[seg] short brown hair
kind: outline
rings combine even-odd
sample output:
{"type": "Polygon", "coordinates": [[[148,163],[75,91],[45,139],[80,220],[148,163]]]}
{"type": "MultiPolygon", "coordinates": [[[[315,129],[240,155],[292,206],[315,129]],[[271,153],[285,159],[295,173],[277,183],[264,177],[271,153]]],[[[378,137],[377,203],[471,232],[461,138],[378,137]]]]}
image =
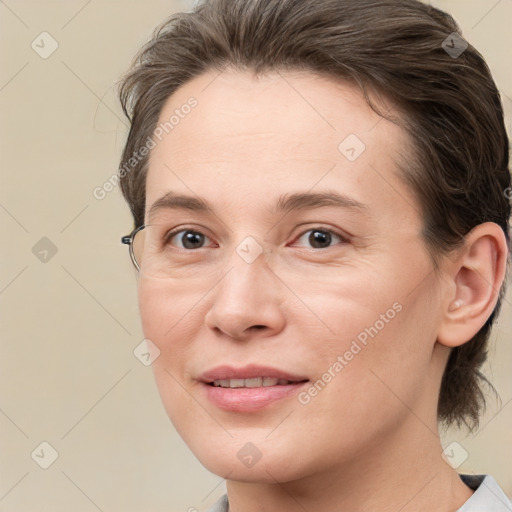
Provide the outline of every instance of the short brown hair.
{"type": "MultiPolygon", "coordinates": [[[[451,16],[417,0],[205,0],[188,13],[178,13],[157,28],[152,39],[142,48],[120,86],[120,100],[131,126],[121,162],[127,162],[153,133],[164,103],[183,84],[207,71],[232,68],[260,73],[275,70],[299,70],[310,71],[358,83],[371,106],[368,91],[374,90],[383,92],[402,112],[400,121],[408,132],[414,148],[407,171],[402,173],[421,205],[424,221],[423,237],[434,260],[458,246],[473,227],[488,221],[500,224],[509,242],[510,190],[509,147],[499,93],[483,57],[461,38],[459,29],[451,16]]],[[[490,384],[480,370],[487,356],[487,345],[491,327],[500,307],[504,291],[503,286],[497,306],[481,330],[468,342],[452,350],[442,381],[438,405],[438,419],[447,426],[453,423],[475,429],[485,400],[482,384],[490,384]]],[[[145,185],[148,161],[146,156],[129,172],[120,173],[121,189],[131,209],[136,227],[144,223],[145,185]]]]}

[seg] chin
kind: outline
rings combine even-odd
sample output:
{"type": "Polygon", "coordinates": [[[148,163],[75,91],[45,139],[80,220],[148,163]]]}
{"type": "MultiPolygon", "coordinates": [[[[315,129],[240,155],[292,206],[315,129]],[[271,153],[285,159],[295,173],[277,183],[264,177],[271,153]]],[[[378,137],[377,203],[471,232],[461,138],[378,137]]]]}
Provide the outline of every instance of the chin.
{"type": "Polygon", "coordinates": [[[271,483],[292,481],[304,477],[308,470],[304,467],[304,457],[297,457],[297,452],[280,443],[272,443],[268,441],[257,441],[253,443],[249,440],[252,436],[239,436],[226,440],[209,440],[212,442],[205,442],[205,436],[195,442],[186,436],[184,440],[200,463],[209,471],[226,479],[249,483],[271,483]]]}
{"type": "Polygon", "coordinates": [[[275,461],[270,461],[264,462],[261,460],[251,467],[246,467],[239,463],[233,464],[231,457],[225,459],[217,454],[212,457],[204,456],[204,454],[199,457],[196,456],[201,464],[209,471],[224,478],[229,480],[247,483],[261,483],[274,484],[277,482],[285,482],[294,480],[298,477],[290,473],[290,468],[285,468],[280,464],[275,461]]]}

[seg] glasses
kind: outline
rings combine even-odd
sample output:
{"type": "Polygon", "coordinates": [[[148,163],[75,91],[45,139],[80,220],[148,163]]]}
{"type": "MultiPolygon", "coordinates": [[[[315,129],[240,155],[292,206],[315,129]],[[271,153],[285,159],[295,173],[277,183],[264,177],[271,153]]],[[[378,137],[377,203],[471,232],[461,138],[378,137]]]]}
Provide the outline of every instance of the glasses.
{"type": "Polygon", "coordinates": [[[170,241],[181,233],[192,233],[192,237],[201,240],[205,235],[195,230],[185,228],[173,231],[174,221],[163,219],[150,224],[143,225],[133,230],[132,233],[121,238],[122,243],[129,246],[129,251],[132,262],[138,272],[143,273],[149,277],[166,278],[174,276],[176,271],[185,260],[190,263],[190,258],[194,258],[195,251],[188,251],[185,256],[177,253],[175,247],[170,241]]]}
{"type": "MultiPolygon", "coordinates": [[[[166,279],[197,275],[197,269],[222,261],[218,254],[214,255],[211,250],[205,251],[212,245],[204,245],[209,238],[202,229],[188,228],[183,224],[181,228],[176,226],[176,219],[171,216],[164,216],[150,223],[135,228],[132,233],[121,238],[121,243],[129,246],[129,253],[133,264],[138,272],[148,278],[166,279]]],[[[235,251],[246,263],[250,264],[258,258],[264,251],[261,245],[251,237],[247,237],[237,246],[235,251]]],[[[318,234],[323,233],[320,237],[309,238],[309,243],[331,241],[330,229],[318,228],[310,229],[301,235],[310,232],[318,234]]],[[[316,253],[320,258],[324,247],[319,247],[316,253]]],[[[338,238],[344,243],[342,235],[338,235],[333,231],[338,238]]],[[[314,258],[315,252],[311,252],[308,258],[314,258]]]]}
{"type": "Polygon", "coordinates": [[[145,236],[144,230],[148,227],[144,225],[134,229],[131,234],[121,237],[121,243],[129,246],[129,252],[131,260],[138,272],[141,270],[140,266],[141,258],[144,245],[144,240],[145,236]]]}

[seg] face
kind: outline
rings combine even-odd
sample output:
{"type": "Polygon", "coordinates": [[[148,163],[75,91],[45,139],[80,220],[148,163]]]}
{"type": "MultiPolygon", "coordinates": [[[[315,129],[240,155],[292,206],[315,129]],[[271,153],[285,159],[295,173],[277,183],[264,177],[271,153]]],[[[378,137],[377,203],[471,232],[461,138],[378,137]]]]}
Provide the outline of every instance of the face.
{"type": "Polygon", "coordinates": [[[306,73],[277,73],[257,78],[245,72],[206,73],[183,86],[168,101],[159,118],[163,124],[174,115],[180,118],[152,150],[147,179],[146,236],[139,280],[139,301],[144,333],[161,351],[153,366],[162,401],[175,427],[200,461],[212,472],[240,481],[289,481],[352,463],[358,455],[384,445],[412,420],[411,408],[427,422],[434,419],[441,368],[433,359],[439,315],[440,287],[420,233],[422,226],[419,204],[398,177],[398,161],[410,151],[406,135],[397,126],[373,113],[356,87],[306,73]],[[194,109],[183,108],[194,97],[194,109]]]}

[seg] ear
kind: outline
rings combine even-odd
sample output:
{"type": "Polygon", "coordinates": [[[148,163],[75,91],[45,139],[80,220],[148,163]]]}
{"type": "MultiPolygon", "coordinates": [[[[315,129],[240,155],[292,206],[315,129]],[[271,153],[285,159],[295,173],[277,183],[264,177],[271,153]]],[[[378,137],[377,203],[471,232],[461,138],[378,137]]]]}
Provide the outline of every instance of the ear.
{"type": "Polygon", "coordinates": [[[499,292],[505,278],[507,266],[508,249],[506,237],[501,227],[494,223],[488,222],[476,226],[465,238],[465,243],[463,247],[454,251],[454,257],[449,255],[446,274],[450,291],[443,304],[442,321],[439,328],[437,341],[441,344],[450,347],[460,346],[471,339],[478,332],[488,319],[495,307],[499,296],[499,292]]]}

